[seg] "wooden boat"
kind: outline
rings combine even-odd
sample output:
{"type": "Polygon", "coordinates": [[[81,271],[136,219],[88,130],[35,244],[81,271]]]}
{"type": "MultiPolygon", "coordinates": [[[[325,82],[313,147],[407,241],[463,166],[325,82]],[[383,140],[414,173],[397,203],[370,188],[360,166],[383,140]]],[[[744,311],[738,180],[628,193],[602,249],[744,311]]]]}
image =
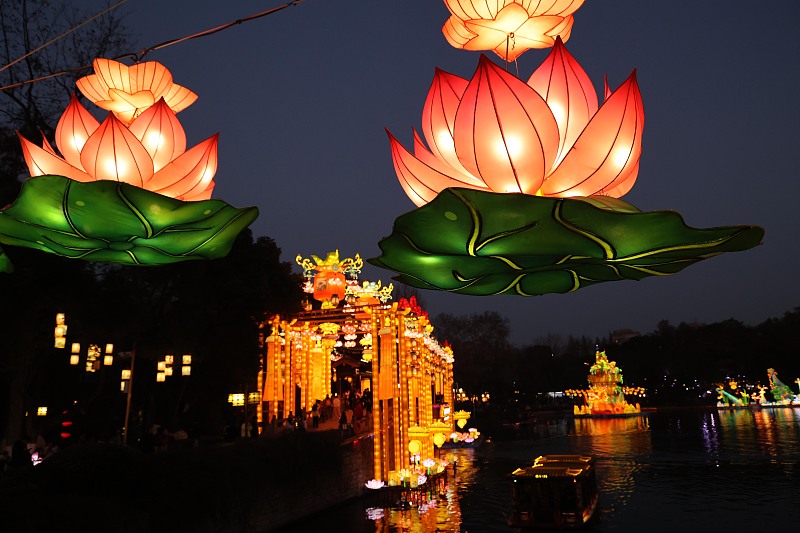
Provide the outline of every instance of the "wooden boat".
{"type": "Polygon", "coordinates": [[[510,474],[512,489],[512,511],[508,521],[510,526],[523,529],[568,529],[580,527],[589,521],[597,507],[598,497],[594,459],[588,456],[574,455],[548,455],[538,457],[531,466],[517,469],[510,474]]]}

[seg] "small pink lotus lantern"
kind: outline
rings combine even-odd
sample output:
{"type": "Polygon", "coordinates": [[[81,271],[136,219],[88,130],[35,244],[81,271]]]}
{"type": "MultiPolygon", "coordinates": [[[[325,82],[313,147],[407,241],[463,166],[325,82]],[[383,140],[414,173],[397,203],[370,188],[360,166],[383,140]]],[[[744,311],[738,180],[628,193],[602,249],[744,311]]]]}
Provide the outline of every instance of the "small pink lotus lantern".
{"type": "Polygon", "coordinates": [[[584,0],[551,0],[544,2],[537,0],[443,0],[452,14],[441,29],[445,37],[453,47],[469,50],[491,50],[507,61],[512,61],[529,49],[553,47],[557,38],[568,41],[573,25],[573,13],[583,4],[584,0]]]}
{"type": "Polygon", "coordinates": [[[196,94],[186,88],[174,83],[170,71],[163,65],[156,61],[143,62],[130,66],[110,59],[98,58],[92,63],[95,73],[76,80],[76,85],[85,96],[100,108],[112,111],[119,120],[128,125],[146,109],[155,104],[162,97],[169,107],[176,113],[191,105],[197,98],[196,94]]]}

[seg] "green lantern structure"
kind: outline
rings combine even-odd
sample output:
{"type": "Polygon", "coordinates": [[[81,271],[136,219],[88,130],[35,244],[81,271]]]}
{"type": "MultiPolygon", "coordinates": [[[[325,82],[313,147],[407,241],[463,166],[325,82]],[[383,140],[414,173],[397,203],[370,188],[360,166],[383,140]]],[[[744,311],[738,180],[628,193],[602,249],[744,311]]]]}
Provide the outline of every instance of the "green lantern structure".
{"type": "Polygon", "coordinates": [[[559,199],[520,194],[494,193],[462,188],[444,189],[431,203],[396,218],[392,234],[380,241],[381,256],[368,260],[372,264],[399,273],[394,279],[414,287],[474,295],[508,294],[530,296],[552,293],[566,293],[601,282],[671,275],[699,261],[726,252],[743,251],[761,243],[765,231],[757,226],[732,226],[704,229],[691,228],[685,224],[680,214],[672,211],[641,212],[634,206],[618,199],[576,198],[559,199]]]}
{"type": "MultiPolygon", "coordinates": [[[[0,212],[0,243],[30,248],[71,258],[130,265],[162,265],[188,260],[220,258],[228,253],[237,234],[256,219],[259,211],[255,207],[235,208],[220,200],[184,201],[175,199],[128,184],[106,180],[83,183],[62,176],[48,175],[27,179],[16,202],[0,212]]],[[[0,249],[0,271],[9,272],[13,269],[6,255],[0,249]]]]}

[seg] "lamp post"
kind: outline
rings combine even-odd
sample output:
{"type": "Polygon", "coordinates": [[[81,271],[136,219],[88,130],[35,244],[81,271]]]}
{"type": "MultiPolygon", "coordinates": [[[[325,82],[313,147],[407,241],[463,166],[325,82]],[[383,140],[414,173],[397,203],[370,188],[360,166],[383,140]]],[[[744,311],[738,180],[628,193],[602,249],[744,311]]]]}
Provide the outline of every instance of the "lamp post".
{"type": "Polygon", "coordinates": [[[126,377],[125,369],[122,373],[122,380],[123,388],[127,389],[125,414],[123,432],[122,443],[123,447],[127,446],[127,441],[129,426],[129,420],[133,383],[136,348],[134,345],[133,351],[129,352],[131,359],[131,365],[126,377]]]}

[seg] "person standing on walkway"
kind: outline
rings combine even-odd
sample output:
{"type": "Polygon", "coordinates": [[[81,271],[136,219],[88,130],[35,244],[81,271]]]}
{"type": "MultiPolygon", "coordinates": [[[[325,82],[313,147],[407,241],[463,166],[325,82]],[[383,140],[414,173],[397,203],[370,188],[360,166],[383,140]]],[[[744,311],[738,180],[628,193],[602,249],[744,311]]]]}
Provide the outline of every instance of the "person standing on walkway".
{"type": "Polygon", "coordinates": [[[312,406],[312,429],[319,429],[320,413],[320,403],[317,399],[312,406]]]}
{"type": "Polygon", "coordinates": [[[341,413],[341,400],[337,394],[333,399],[332,403],[333,407],[333,412],[332,416],[334,420],[340,419],[341,413]]]}

